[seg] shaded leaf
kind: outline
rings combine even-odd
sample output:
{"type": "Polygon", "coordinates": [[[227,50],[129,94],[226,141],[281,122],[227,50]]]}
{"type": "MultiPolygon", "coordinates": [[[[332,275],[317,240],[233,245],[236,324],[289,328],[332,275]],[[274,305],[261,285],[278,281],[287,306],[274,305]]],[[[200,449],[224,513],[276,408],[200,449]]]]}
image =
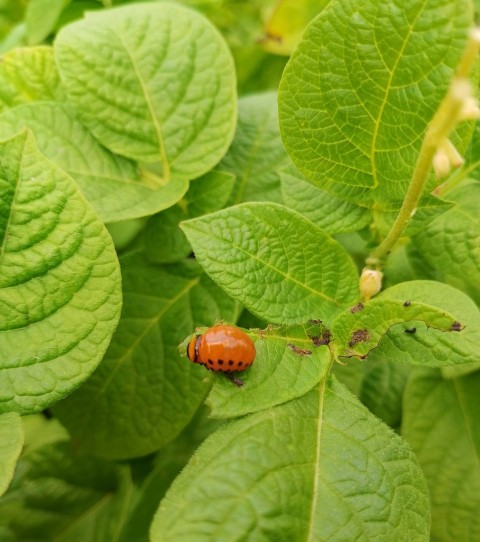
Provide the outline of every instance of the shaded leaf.
{"type": "Polygon", "coordinates": [[[6,491],[13,476],[17,460],[22,449],[24,438],[21,418],[19,414],[13,412],[0,414],[0,496],[6,491]]]}

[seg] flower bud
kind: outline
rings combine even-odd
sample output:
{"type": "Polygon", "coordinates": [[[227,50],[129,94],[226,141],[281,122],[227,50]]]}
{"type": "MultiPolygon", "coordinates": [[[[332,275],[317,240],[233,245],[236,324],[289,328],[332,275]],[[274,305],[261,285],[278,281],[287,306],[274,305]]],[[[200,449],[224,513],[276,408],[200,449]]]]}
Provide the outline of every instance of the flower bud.
{"type": "Polygon", "coordinates": [[[367,301],[374,296],[381,290],[383,274],[380,271],[366,268],[364,268],[361,275],[359,282],[359,286],[360,292],[364,300],[367,301]]]}

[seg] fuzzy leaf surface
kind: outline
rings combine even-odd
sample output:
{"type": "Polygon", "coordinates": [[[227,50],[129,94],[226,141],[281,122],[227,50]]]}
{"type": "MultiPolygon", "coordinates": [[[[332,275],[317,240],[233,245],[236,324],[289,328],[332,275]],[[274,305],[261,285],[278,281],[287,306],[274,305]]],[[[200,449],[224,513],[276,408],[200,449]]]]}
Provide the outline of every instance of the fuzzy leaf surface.
{"type": "Polygon", "coordinates": [[[324,383],[302,397],[268,410],[256,413],[222,427],[205,441],[185,470],[177,477],[160,506],[151,528],[151,542],[206,542],[212,540],[268,540],[310,542],[315,540],[342,541],[346,540],[411,541],[427,541],[429,537],[429,510],[428,495],[424,478],[413,454],[404,441],[373,416],[336,380],[332,379],[328,384],[324,383]]]}
{"type": "Polygon", "coordinates": [[[56,102],[42,102],[22,105],[7,111],[0,115],[0,138],[10,137],[24,128],[31,129],[42,152],[74,179],[82,192],[99,216],[104,222],[116,222],[153,214],[169,207],[178,201],[188,188],[188,182],[180,177],[166,181],[158,175],[149,174],[132,161],[112,153],[102,146],[80,122],[69,105],[56,102]]]}
{"type": "Polygon", "coordinates": [[[119,319],[121,307],[121,283],[119,266],[112,242],[107,231],[81,195],[72,179],[45,158],[38,150],[31,135],[24,132],[16,137],[0,144],[0,287],[0,412],[13,410],[23,413],[36,412],[61,399],[88,378],[103,357],[119,319]]]}
{"type": "Polygon", "coordinates": [[[281,134],[290,157],[303,174],[316,185],[354,203],[389,205],[402,200],[412,175],[425,130],[447,90],[465,46],[472,19],[471,3],[467,0],[415,0],[407,3],[398,0],[374,1],[347,0],[340,2],[331,2],[309,26],[286,67],[279,90],[279,105],[281,134]]]}
{"type": "Polygon", "coordinates": [[[243,304],[256,315],[272,323],[302,323],[312,319],[321,319],[327,322],[349,304],[353,304],[358,295],[358,278],[355,264],[343,247],[316,226],[297,213],[285,207],[271,203],[245,203],[199,218],[184,222],[182,226],[199,262],[208,274],[231,296],[243,304]]]}
{"type": "Polygon", "coordinates": [[[208,21],[198,14],[177,4],[160,2],[139,4],[88,14],[85,19],[63,28],[55,41],[56,60],[70,101],[75,105],[80,118],[100,142],[113,152],[138,161],[149,162],[162,161],[164,179],[169,179],[170,175],[190,179],[197,177],[211,169],[224,155],[232,139],[236,117],[235,73],[232,58],[222,37],[208,21]]]}

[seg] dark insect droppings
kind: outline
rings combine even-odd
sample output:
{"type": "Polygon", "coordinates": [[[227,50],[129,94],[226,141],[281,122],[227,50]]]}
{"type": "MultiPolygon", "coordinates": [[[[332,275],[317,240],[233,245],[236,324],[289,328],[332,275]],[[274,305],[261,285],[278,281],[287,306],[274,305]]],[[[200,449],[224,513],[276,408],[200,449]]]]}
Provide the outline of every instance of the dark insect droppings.
{"type": "Polygon", "coordinates": [[[408,328],[404,330],[405,333],[410,334],[414,334],[416,332],[416,328],[415,327],[408,329],[408,328]]]}
{"type": "Polygon", "coordinates": [[[407,307],[411,306],[411,301],[407,301],[409,300],[405,301],[403,305],[405,306],[403,307],[407,307]]]}

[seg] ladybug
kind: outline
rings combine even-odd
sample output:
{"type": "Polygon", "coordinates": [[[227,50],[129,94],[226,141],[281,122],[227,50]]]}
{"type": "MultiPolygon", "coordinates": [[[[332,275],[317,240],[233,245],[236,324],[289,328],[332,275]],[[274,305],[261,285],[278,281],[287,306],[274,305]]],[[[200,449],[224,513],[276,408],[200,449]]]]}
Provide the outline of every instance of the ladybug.
{"type": "MultiPolygon", "coordinates": [[[[190,341],[187,347],[187,357],[194,363],[200,364],[213,371],[220,371],[227,374],[242,371],[251,366],[255,358],[256,352],[254,344],[250,337],[246,333],[234,326],[220,324],[212,327],[202,334],[194,336],[190,341]]],[[[238,385],[242,385],[239,380],[231,378],[238,385]]]]}

